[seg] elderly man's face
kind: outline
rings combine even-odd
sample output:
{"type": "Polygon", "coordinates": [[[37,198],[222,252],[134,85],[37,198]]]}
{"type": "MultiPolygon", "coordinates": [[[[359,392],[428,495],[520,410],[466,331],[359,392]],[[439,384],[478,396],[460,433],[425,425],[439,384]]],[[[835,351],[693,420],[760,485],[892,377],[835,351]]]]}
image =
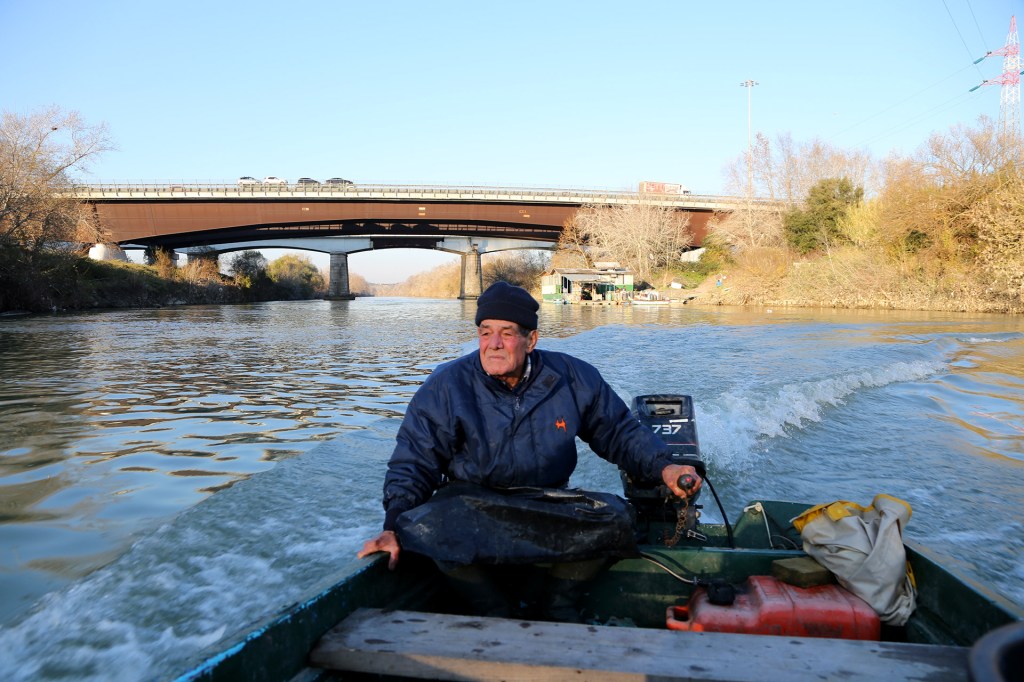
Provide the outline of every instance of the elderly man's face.
{"type": "Polygon", "coordinates": [[[516,323],[500,320],[488,320],[482,321],[478,328],[481,362],[486,373],[505,382],[510,388],[515,386],[521,377],[525,367],[526,357],[535,347],[539,334],[535,329],[524,336],[516,323]]]}

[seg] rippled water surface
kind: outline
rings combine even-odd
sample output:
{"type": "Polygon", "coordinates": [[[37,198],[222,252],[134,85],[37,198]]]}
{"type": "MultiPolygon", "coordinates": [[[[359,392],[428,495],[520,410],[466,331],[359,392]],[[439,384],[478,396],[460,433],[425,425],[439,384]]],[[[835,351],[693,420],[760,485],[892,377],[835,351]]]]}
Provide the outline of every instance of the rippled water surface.
{"type": "MultiPolygon", "coordinates": [[[[173,677],[199,649],[238,627],[279,609],[354,562],[353,553],[379,526],[382,473],[404,408],[415,389],[437,364],[474,349],[473,302],[359,298],[351,302],[306,302],[148,310],[0,319],[0,623],[0,677],[7,679],[138,679],[141,669],[160,679],[173,677]]],[[[1024,606],[1024,326],[1014,317],[748,309],[544,307],[541,312],[541,347],[569,352],[594,363],[623,397],[652,392],[687,392],[695,397],[701,441],[710,474],[730,513],[758,497],[824,502],[842,498],[866,503],[879,491],[903,497],[915,510],[906,534],[938,551],[953,565],[1024,606]]],[[[617,492],[617,475],[609,465],[585,453],[573,483],[617,492]]]]}

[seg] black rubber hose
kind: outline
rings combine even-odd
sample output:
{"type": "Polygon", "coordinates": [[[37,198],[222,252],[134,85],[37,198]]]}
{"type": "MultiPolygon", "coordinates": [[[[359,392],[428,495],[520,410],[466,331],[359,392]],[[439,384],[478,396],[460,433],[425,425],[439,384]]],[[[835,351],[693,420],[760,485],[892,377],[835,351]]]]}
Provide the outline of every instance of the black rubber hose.
{"type": "Polygon", "coordinates": [[[731,549],[735,549],[735,545],[732,528],[730,524],[725,510],[716,491],[709,478],[705,475],[704,479],[711,491],[714,497],[723,518],[724,524],[726,528],[729,546],[731,549]]]}

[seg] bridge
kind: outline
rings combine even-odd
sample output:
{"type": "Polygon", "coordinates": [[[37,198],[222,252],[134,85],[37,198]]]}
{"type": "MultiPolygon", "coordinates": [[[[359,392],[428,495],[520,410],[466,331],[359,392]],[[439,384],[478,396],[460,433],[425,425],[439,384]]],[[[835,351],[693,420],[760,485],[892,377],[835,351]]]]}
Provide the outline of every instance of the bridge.
{"type": "Polygon", "coordinates": [[[367,185],[296,185],[144,184],[131,183],[75,186],[73,196],[89,206],[106,239],[123,247],[176,250],[200,257],[246,249],[291,248],[331,254],[329,299],[351,299],[348,277],[348,255],[373,249],[404,248],[434,249],[462,255],[462,298],[476,298],[482,290],[481,254],[514,249],[555,249],[565,223],[584,205],[618,205],[645,202],[686,212],[696,247],[701,244],[713,215],[733,211],[743,199],[725,196],[638,194],[634,192],[539,188],[367,185]]]}

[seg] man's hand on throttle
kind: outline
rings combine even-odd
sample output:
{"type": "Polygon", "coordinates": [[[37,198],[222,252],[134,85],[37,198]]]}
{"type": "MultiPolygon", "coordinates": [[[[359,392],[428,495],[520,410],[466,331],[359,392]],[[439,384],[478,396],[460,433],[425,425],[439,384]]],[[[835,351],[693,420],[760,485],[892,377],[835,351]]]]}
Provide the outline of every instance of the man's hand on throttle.
{"type": "Polygon", "coordinates": [[[665,484],[673,494],[684,499],[688,499],[699,491],[702,484],[702,480],[693,466],[673,464],[665,467],[662,471],[662,479],[665,484]],[[684,488],[679,486],[679,481],[681,477],[689,477],[693,484],[684,488]]]}

